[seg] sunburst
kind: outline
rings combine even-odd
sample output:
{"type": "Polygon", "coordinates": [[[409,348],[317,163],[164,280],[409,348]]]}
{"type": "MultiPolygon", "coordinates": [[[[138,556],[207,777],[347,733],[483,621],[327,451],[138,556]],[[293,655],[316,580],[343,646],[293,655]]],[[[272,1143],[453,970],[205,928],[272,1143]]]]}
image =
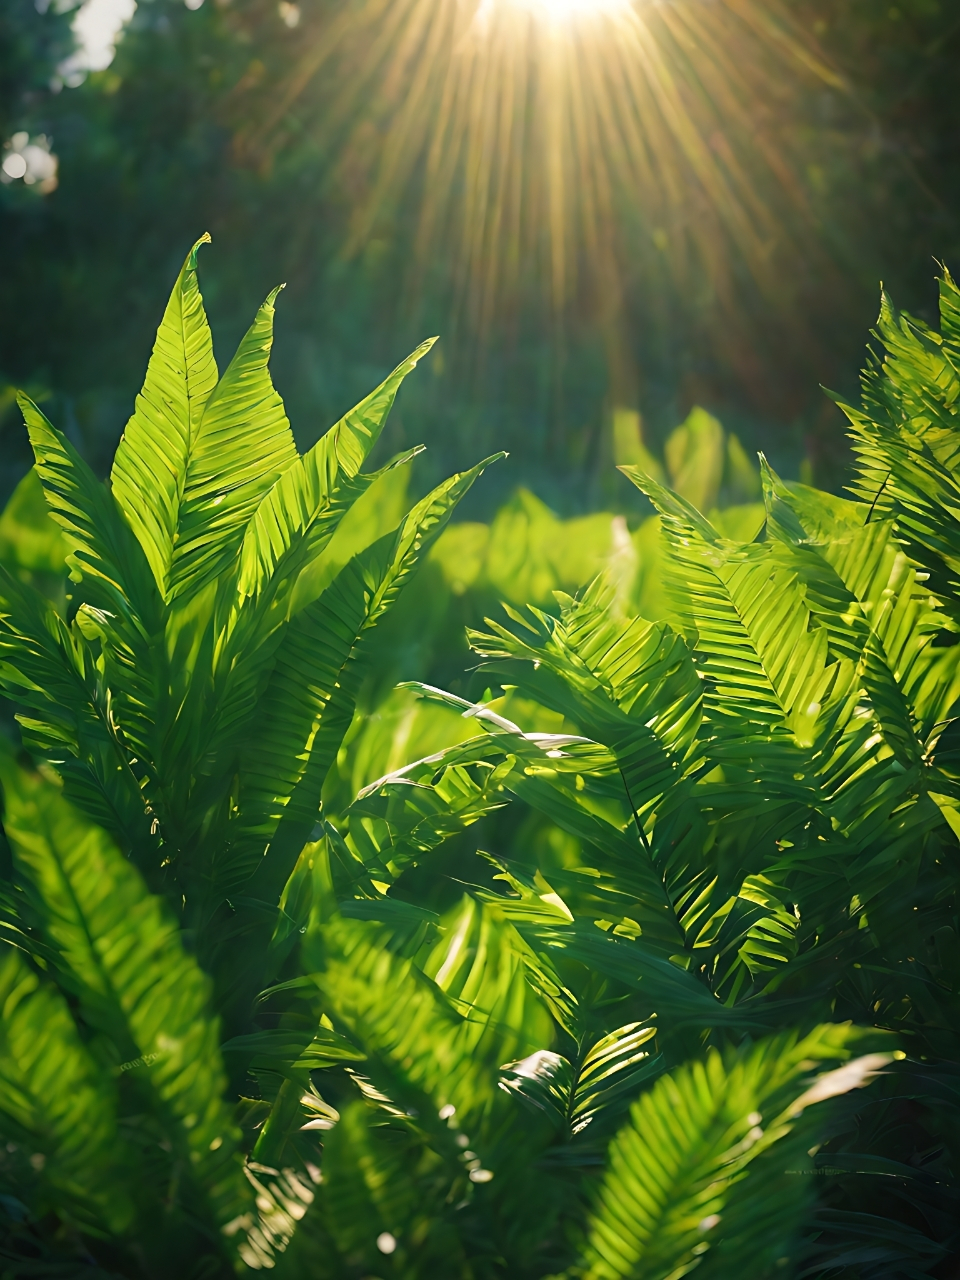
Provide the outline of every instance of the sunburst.
{"type": "Polygon", "coordinates": [[[838,82],[770,0],[433,0],[356,0],[315,24],[305,20],[297,34],[300,53],[275,99],[242,134],[241,147],[263,157],[282,146],[291,115],[349,158],[373,150],[372,179],[354,211],[345,252],[357,252],[397,208],[417,207],[412,280],[440,273],[449,286],[459,321],[481,336],[535,293],[555,317],[588,315],[606,337],[613,382],[631,382],[623,341],[628,300],[635,310],[669,283],[674,295],[708,300],[713,312],[731,319],[744,309],[744,289],[772,300],[783,293],[782,264],[786,255],[812,252],[802,157],[792,153],[780,125],[793,100],[812,83],[838,82]]]}

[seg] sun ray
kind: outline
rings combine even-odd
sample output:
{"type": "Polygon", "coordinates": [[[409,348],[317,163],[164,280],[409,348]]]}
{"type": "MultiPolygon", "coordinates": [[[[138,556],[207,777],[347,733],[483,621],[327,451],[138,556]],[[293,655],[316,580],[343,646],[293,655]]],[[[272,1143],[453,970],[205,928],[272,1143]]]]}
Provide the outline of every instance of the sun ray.
{"type": "Polygon", "coordinates": [[[323,146],[344,156],[364,155],[375,138],[371,178],[352,220],[344,253],[355,253],[401,209],[417,208],[406,295],[415,300],[422,280],[444,274],[457,321],[480,337],[502,322],[539,281],[543,303],[554,315],[594,315],[608,335],[614,364],[627,294],[668,276],[681,294],[711,298],[732,318],[747,281],[762,297],[775,299],[782,288],[781,257],[799,253],[810,217],[800,158],[787,150],[773,125],[779,103],[799,86],[837,82],[794,30],[775,0],[670,0],[466,0],[354,0],[303,31],[304,47],[281,92],[238,145],[254,158],[282,149],[284,122],[295,109],[300,122],[314,117],[323,146]]]}

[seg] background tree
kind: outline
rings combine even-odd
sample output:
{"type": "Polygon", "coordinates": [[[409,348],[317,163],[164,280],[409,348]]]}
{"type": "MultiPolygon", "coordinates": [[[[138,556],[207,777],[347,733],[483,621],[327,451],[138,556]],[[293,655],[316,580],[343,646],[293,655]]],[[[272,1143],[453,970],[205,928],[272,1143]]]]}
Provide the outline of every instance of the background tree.
{"type": "MultiPolygon", "coordinates": [[[[611,411],[618,403],[642,410],[650,440],[661,440],[694,402],[707,403],[790,472],[808,452],[820,479],[832,484],[843,449],[840,419],[818,394],[819,382],[848,389],[880,276],[920,315],[931,310],[933,256],[950,260],[960,239],[955,197],[957,112],[948,74],[960,37],[952,6],[939,0],[910,0],[882,11],[867,3],[790,0],[780,10],[736,0],[688,9],[703,46],[744,67],[742,84],[707,86],[715,118],[696,104],[704,61],[672,62],[706,152],[719,166],[742,165],[741,202],[754,197],[772,228],[761,255],[715,237],[710,211],[687,209],[704,252],[682,276],[668,260],[672,224],[659,224],[641,200],[616,211],[623,240],[614,275],[585,256],[576,286],[558,310],[549,296],[549,262],[529,254],[485,318],[466,315],[453,268],[464,241],[456,217],[437,225],[426,267],[412,265],[426,201],[423,155],[410,153],[404,179],[382,191],[384,165],[395,164],[394,127],[416,92],[423,45],[389,44],[391,76],[382,77],[369,32],[389,27],[373,0],[347,8],[328,0],[243,0],[188,9],[178,0],[142,0],[111,65],[76,88],[45,90],[60,58],[65,18],[24,5],[10,9],[4,128],[52,135],[60,166],[58,190],[40,200],[15,183],[0,188],[5,306],[0,324],[0,366],[12,380],[43,382],[65,397],[64,412],[96,467],[106,469],[170,272],[196,233],[209,226],[217,241],[208,270],[211,311],[232,339],[259,291],[279,277],[289,281],[278,321],[286,339],[277,371],[302,443],[308,443],[424,332],[441,332],[445,345],[384,446],[402,447],[412,417],[433,444],[437,475],[489,443],[510,446],[514,458],[486,493],[490,504],[520,479],[568,509],[598,502],[607,483],[611,411]]],[[[389,13],[428,13],[442,26],[444,0],[394,5],[389,13]]],[[[429,96],[415,124],[443,113],[429,96]]]]}

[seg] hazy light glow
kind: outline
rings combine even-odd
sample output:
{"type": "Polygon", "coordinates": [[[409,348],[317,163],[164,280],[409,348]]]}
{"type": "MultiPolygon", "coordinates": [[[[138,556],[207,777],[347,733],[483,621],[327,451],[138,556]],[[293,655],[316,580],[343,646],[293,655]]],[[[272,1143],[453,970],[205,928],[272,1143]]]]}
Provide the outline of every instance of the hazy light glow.
{"type": "Polygon", "coordinates": [[[77,48],[58,67],[57,76],[60,84],[75,87],[82,83],[88,74],[106,69],[112,61],[116,51],[116,44],[126,23],[131,19],[137,7],[136,0],[84,0],[74,15],[71,25],[77,48]]]}
{"type": "Polygon", "coordinates": [[[561,24],[596,18],[613,17],[625,14],[632,8],[633,0],[484,0],[477,12],[476,21],[482,23],[488,18],[490,10],[497,6],[530,14],[536,18],[551,24],[561,24]]]}
{"type": "MultiPolygon", "coordinates": [[[[779,124],[789,94],[840,83],[803,41],[780,0],[427,0],[358,0],[313,26],[305,6],[300,47],[283,90],[237,126],[235,146],[255,164],[268,163],[311,117],[321,146],[339,154],[344,188],[356,192],[346,254],[362,255],[373,242],[393,235],[398,214],[417,209],[406,297],[414,299],[424,279],[440,279],[455,300],[450,322],[482,338],[500,328],[540,290],[559,331],[565,315],[603,335],[612,384],[616,384],[629,299],[680,294],[733,319],[742,312],[741,290],[758,291],[783,310],[783,260],[804,258],[803,228],[812,223],[802,158],[788,154],[779,124]]],[[[751,376],[753,352],[743,348],[743,371],[751,376]]]]}
{"type": "Polygon", "coordinates": [[[18,152],[11,152],[5,158],[2,165],[3,172],[9,179],[18,179],[23,177],[27,172],[27,163],[23,155],[18,152]]]}
{"type": "Polygon", "coordinates": [[[11,136],[4,149],[4,155],[0,169],[0,182],[5,185],[21,179],[26,186],[35,187],[39,193],[45,195],[56,189],[57,181],[58,159],[51,151],[50,140],[43,134],[31,138],[27,131],[18,131],[11,136]]]}
{"type": "Polygon", "coordinates": [[[136,8],[136,0],[85,0],[73,19],[72,27],[85,68],[91,71],[99,71],[109,66],[115,54],[116,43],[123,28],[133,15],[136,8]]]}

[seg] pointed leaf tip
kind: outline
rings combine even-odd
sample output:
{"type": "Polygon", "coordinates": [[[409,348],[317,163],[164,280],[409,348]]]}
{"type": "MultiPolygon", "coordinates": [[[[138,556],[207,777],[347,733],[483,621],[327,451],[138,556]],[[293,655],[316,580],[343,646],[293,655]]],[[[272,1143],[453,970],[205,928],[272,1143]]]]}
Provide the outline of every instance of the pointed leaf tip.
{"type": "Polygon", "coordinates": [[[439,339],[439,336],[432,336],[424,340],[419,345],[397,369],[401,369],[408,365],[410,372],[414,369],[422,358],[424,358],[432,349],[439,339]]]}
{"type": "Polygon", "coordinates": [[[758,454],[762,476],[771,478],[775,482],[779,482],[779,477],[770,464],[765,454],[761,450],[758,454]]]}
{"type": "Polygon", "coordinates": [[[498,451],[482,460],[470,468],[459,474],[465,476],[473,473],[477,479],[486,468],[510,456],[504,451],[498,451]]]}
{"type": "Polygon", "coordinates": [[[655,486],[660,487],[655,478],[634,464],[617,464],[617,469],[628,479],[645,493],[641,482],[649,482],[655,486]]]}
{"type": "Polygon", "coordinates": [[[181,278],[190,272],[195,272],[197,268],[197,257],[199,249],[204,245],[212,242],[212,238],[209,232],[204,232],[202,236],[196,241],[188,254],[181,272],[181,278]]]}

